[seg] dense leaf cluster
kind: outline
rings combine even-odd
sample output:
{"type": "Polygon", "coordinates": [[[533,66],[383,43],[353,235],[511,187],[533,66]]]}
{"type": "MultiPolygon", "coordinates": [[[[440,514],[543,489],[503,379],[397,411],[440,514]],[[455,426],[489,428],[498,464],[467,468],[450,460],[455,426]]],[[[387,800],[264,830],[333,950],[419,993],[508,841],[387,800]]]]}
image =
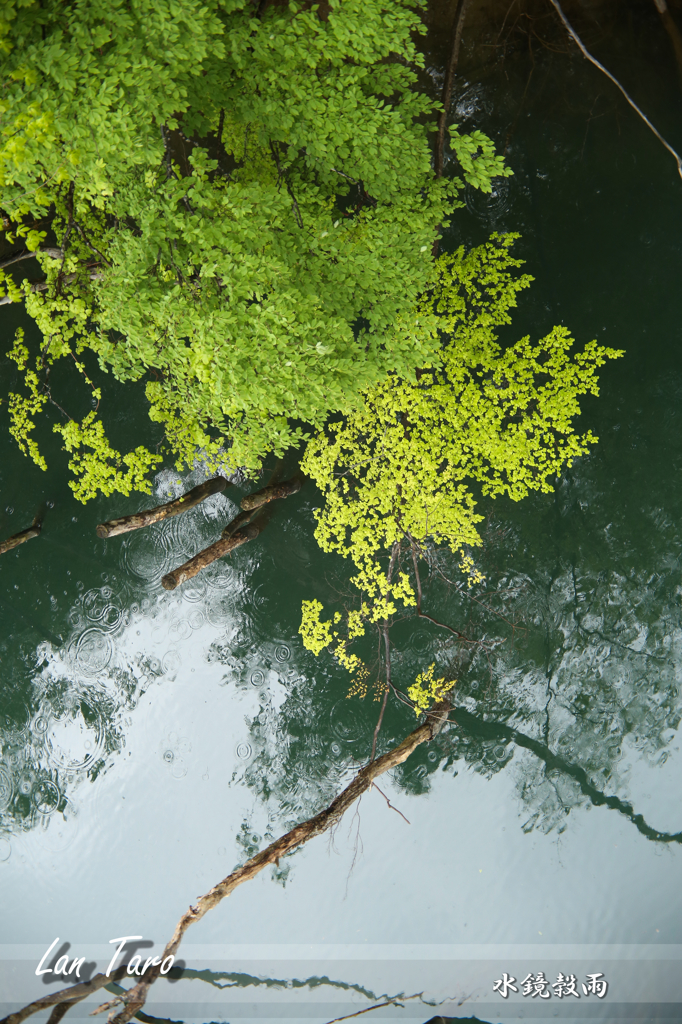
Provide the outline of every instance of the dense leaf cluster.
{"type": "MultiPolygon", "coordinates": [[[[551,491],[553,477],[598,440],[590,431],[576,433],[580,395],[598,394],[597,368],[623,353],[590,341],[581,352],[570,354],[574,341],[565,327],[556,327],[536,344],[526,337],[503,350],[495,330],[508,323],[519,291],[530,284],[531,277],[511,272],[522,263],[510,254],[515,235],[493,235],[489,242],[466,253],[463,249],[438,259],[434,284],[420,299],[419,316],[435,309],[443,339],[437,357],[419,371],[415,382],[395,373],[365,391],[363,409],[330,424],[309,442],[301,465],[322,490],[326,501],[317,514],[316,540],[324,550],[338,552],[352,560],[357,572],[352,581],[363,595],[359,614],[364,621],[383,622],[397,611],[396,600],[407,606],[417,603],[411,574],[386,568],[386,560],[401,544],[420,555],[429,541],[462,553],[461,567],[472,583],[482,579],[466,549],[481,544],[472,484],[478,484],[483,494],[521,499],[531,491],[551,491]]],[[[331,625],[320,618],[322,604],[305,601],[301,631],[306,646],[317,653],[332,640],[331,625]]],[[[343,647],[340,632],[332,634],[343,647]]]]}
{"type": "MultiPolygon", "coordinates": [[[[305,425],[321,428],[329,412],[356,409],[359,393],[394,371],[406,378],[432,357],[438,337],[413,317],[420,297],[431,285],[433,237],[455,207],[461,182],[434,178],[428,138],[435,105],[416,89],[416,68],[424,62],[414,43],[422,0],[336,0],[322,10],[299,2],[255,6],[247,0],[80,0],[66,5],[56,0],[5,0],[0,26],[4,46],[0,108],[0,198],[9,234],[35,251],[51,229],[63,255],[39,255],[46,278],[39,287],[19,286],[0,270],[8,299],[25,299],[45,338],[38,365],[88,348],[121,381],[146,379],[152,419],[162,423],[171,449],[180,460],[193,460],[198,447],[214,458],[228,444],[232,464],[255,468],[268,451],[278,452],[305,437],[305,425]]],[[[137,449],[128,469],[91,419],[68,427],[68,447],[88,453],[71,463],[83,501],[100,489],[139,487],[156,457],[137,449]]],[[[455,137],[468,181],[486,190],[493,175],[507,173],[484,135],[455,137]]]]}

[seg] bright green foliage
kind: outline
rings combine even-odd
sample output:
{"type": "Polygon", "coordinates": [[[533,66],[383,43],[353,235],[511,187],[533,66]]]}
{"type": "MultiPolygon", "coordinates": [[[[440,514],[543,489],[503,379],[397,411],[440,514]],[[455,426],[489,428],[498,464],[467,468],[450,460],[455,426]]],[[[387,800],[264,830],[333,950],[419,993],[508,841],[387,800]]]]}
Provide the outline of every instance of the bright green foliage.
{"type": "Polygon", "coordinates": [[[389,579],[384,560],[403,541],[418,554],[429,540],[463,554],[461,568],[471,585],[483,579],[464,548],[481,544],[471,482],[478,482],[484,494],[522,499],[530,491],[551,491],[551,478],[597,441],[591,432],[576,434],[574,423],[581,394],[597,394],[597,368],[623,353],[591,342],[581,352],[571,356],[572,338],[564,327],[556,327],[537,344],[526,337],[503,350],[494,331],[508,322],[519,291],[530,284],[529,276],[514,276],[511,271],[521,263],[509,253],[515,235],[493,235],[490,242],[466,254],[463,249],[437,260],[434,282],[419,304],[423,321],[435,308],[442,333],[441,353],[411,381],[396,373],[366,390],[364,408],[318,432],[308,445],[301,465],[322,490],[326,501],[317,515],[316,539],[322,548],[349,557],[357,570],[353,581],[362,594],[363,617],[372,622],[383,621],[396,611],[397,603],[415,605],[415,592],[407,573],[398,571],[389,579]]]}
{"type": "Polygon", "coordinates": [[[142,445],[124,456],[112,448],[104,433],[102,422],[95,419],[94,411],[87,414],[80,424],[73,421],[54,427],[63,436],[65,449],[73,454],[69,466],[76,478],[70,485],[77,499],[84,502],[100,493],[110,495],[116,491],[128,495],[133,489],[147,493],[152,492],[148,474],[162,462],[162,457],[151,453],[142,445]],[[91,450],[81,453],[83,447],[91,450]]]}
{"type": "MultiPolygon", "coordinates": [[[[17,442],[21,451],[29,455],[40,468],[47,470],[47,464],[38,449],[37,443],[29,435],[35,426],[34,418],[37,413],[41,412],[48,398],[39,391],[39,379],[34,371],[26,369],[25,382],[29,395],[25,396],[13,392],[9,392],[10,433],[17,442]]],[[[25,370],[29,356],[29,351],[24,342],[24,331],[20,328],[16,333],[13,347],[6,355],[16,362],[20,370],[25,370]]]]}
{"type": "Polygon", "coordinates": [[[407,694],[409,698],[413,703],[415,712],[418,716],[425,711],[434,703],[442,699],[455,685],[455,681],[447,681],[443,678],[433,680],[435,663],[432,663],[426,671],[418,675],[415,683],[408,687],[407,694]]]}
{"type": "Polygon", "coordinates": [[[479,131],[475,131],[468,135],[457,135],[458,124],[450,127],[452,147],[455,152],[466,179],[470,184],[488,194],[492,190],[491,179],[495,177],[507,176],[511,173],[510,169],[504,167],[503,158],[495,154],[494,146],[490,139],[479,131]]]}
{"type": "MultiPolygon", "coordinates": [[[[248,0],[78,0],[5,3],[0,21],[4,89],[0,104],[0,198],[15,235],[32,248],[42,241],[34,221],[55,211],[50,223],[64,258],[41,257],[49,288],[25,299],[45,338],[45,361],[88,350],[121,381],[138,380],[155,370],[147,389],[152,419],[165,425],[166,441],[180,463],[194,460],[198,447],[211,462],[229,445],[232,464],[255,468],[268,451],[280,452],[306,436],[304,423],[320,429],[330,411],[350,412],[361,403],[359,393],[394,371],[405,377],[434,357],[437,336],[413,315],[433,274],[433,235],[457,206],[461,182],[434,179],[428,135],[436,106],[415,89],[421,0],[334,0],[326,17],[298,2],[266,5],[260,16],[248,0]]],[[[452,140],[464,162],[464,177],[479,188],[490,188],[490,175],[509,173],[481,133],[452,140]]],[[[92,464],[79,496],[116,485],[107,470],[99,477],[92,464]]],[[[69,444],[95,442],[91,452],[111,463],[88,424],[69,444]]],[[[4,276],[7,294],[17,299],[16,286],[4,276]]],[[[139,486],[137,470],[122,486],[139,486]]]]}

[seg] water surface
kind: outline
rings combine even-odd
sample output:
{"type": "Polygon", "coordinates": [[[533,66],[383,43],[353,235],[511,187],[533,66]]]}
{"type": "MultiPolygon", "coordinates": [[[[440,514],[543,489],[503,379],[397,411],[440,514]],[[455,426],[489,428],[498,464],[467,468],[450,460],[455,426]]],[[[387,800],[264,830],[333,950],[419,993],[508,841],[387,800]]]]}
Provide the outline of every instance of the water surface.
{"type": "MultiPolygon", "coordinates": [[[[487,517],[479,561],[487,583],[473,592],[446,582],[457,570],[446,555],[434,561],[426,589],[429,613],[487,642],[490,649],[465,659],[444,633],[424,622],[396,631],[395,678],[406,687],[429,662],[458,665],[459,722],[418,752],[382,786],[409,825],[373,791],[330,837],[317,840],[233,895],[192,929],[182,953],[190,968],[181,982],[157,984],[147,1011],[176,1020],[331,1019],[400,992],[425,996],[375,1014],[424,1020],[436,1013],[424,1001],[449,1000],[440,1013],[498,1021],[545,1013],[537,999],[505,1004],[491,990],[501,972],[604,972],[612,985],[605,1001],[551,1002],[545,1017],[653,1020],[652,1002],[679,1003],[682,770],[679,733],[682,671],[680,274],[682,243],[682,187],[672,161],[592,68],[542,50],[532,68],[521,63],[459,80],[454,101],[457,121],[482,127],[500,142],[515,173],[488,197],[472,193],[446,244],[477,244],[492,230],[514,230],[535,283],[522,299],[512,334],[543,336],[556,323],[568,324],[580,345],[593,338],[626,350],[626,358],[603,369],[601,397],[585,401],[583,419],[601,442],[562,474],[553,495],[481,503],[487,517]]],[[[114,936],[140,935],[162,948],[184,908],[247,855],[327,803],[368,755],[378,705],[347,696],[347,680],[331,658],[306,653],[297,634],[302,598],[331,602],[347,568],[314,546],[312,511],[320,499],[310,486],[276,507],[262,536],[171,594],[159,586],[162,574],[217,537],[245,491],[237,484],[181,517],[124,538],[97,540],[95,523],[139,508],[140,498],[101,499],[83,508],[71,499],[55,444],[44,433],[52,468],[45,475],[22,458],[5,432],[0,435],[0,527],[3,536],[27,526],[41,506],[46,513],[43,534],[0,561],[0,868],[3,1013],[48,990],[32,973],[54,936],[103,968],[114,936]]],[[[678,101],[664,69],[648,78],[603,40],[600,55],[631,71],[640,100],[679,144],[678,101]]],[[[155,500],[180,493],[206,477],[201,465],[188,475],[166,468],[155,478],[155,500]]],[[[397,706],[389,710],[379,744],[385,750],[414,727],[414,715],[397,706]]],[[[132,439],[150,431],[113,388],[110,404],[132,439]]],[[[7,349],[19,314],[6,308],[2,320],[7,349]]]]}

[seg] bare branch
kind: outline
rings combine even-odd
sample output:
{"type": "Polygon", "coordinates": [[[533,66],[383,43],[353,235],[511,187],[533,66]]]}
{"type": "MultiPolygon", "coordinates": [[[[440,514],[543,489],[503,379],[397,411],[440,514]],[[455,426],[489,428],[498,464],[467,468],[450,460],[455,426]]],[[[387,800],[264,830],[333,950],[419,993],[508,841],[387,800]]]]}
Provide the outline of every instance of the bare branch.
{"type": "Polygon", "coordinates": [[[297,202],[290,184],[286,175],[282,170],[276,146],[276,144],[270,141],[270,149],[278,171],[279,178],[284,181],[292,202],[296,221],[299,228],[303,228],[303,222],[297,202]]]}
{"type": "Polygon", "coordinates": [[[33,1014],[57,1005],[65,1003],[73,1005],[113,981],[119,981],[126,976],[127,966],[123,965],[108,975],[100,973],[89,981],[47,995],[29,1004],[20,1010],[0,1020],[0,1024],[19,1024],[33,1014]]]}
{"type": "Polygon", "coordinates": [[[327,1024],[338,1024],[338,1022],[347,1020],[375,1010],[389,1006],[401,1006],[406,1001],[423,997],[423,992],[408,996],[397,996],[384,1002],[375,1004],[350,1014],[336,1018],[327,1024]]]}
{"type": "Polygon", "coordinates": [[[480,641],[472,641],[464,634],[450,626],[437,620],[425,613],[421,612],[422,592],[420,576],[418,566],[418,562],[416,546],[414,540],[410,537],[410,542],[417,586],[417,606],[416,611],[418,617],[426,619],[434,624],[451,632],[464,642],[484,647],[487,646],[480,641]]]}
{"type": "Polygon", "coordinates": [[[63,252],[61,248],[49,247],[45,247],[35,251],[25,250],[8,258],[0,263],[0,269],[4,269],[9,266],[17,262],[34,257],[40,254],[45,254],[54,259],[59,259],[63,257],[63,252]]]}
{"type": "Polygon", "coordinates": [[[373,782],[373,788],[377,790],[381,796],[385,799],[389,808],[393,810],[402,817],[405,822],[409,825],[412,824],[401,811],[392,804],[386,794],[373,782]]]}
{"type": "MultiPolygon", "coordinates": [[[[374,761],[377,742],[387,702],[388,694],[390,689],[394,689],[391,679],[391,661],[389,633],[388,635],[389,625],[388,620],[384,620],[380,630],[384,642],[385,652],[386,676],[384,695],[379,717],[377,724],[374,731],[370,763],[374,761]]],[[[397,541],[393,544],[387,576],[387,582],[390,584],[398,555],[400,554],[401,543],[397,541]]]]}
{"type": "Polygon", "coordinates": [[[671,154],[675,159],[680,177],[682,178],[682,160],[675,150],[670,146],[616,78],[597,60],[589,53],[579,37],[568,21],[560,5],[558,0],[550,0],[569,34],[581,51],[584,57],[605,74],[617,87],[628,103],[632,107],[661,143],[671,154]]]}
{"type": "Polygon", "coordinates": [[[453,85],[458,62],[462,34],[466,13],[470,0],[458,0],[453,26],[451,50],[444,83],[442,98],[443,109],[439,117],[435,159],[435,176],[439,178],[443,175],[443,155],[446,123],[448,119],[453,85]]]}
{"type": "MultiPolygon", "coordinates": [[[[161,962],[177,953],[187,928],[200,919],[243,883],[252,879],[266,867],[305,843],[333,827],[362,794],[369,790],[377,777],[406,760],[418,746],[434,737],[441,729],[447,720],[450,703],[445,699],[429,711],[425,722],[408,735],[401,743],[362,769],[353,780],[326,809],[294,828],[250,859],[201,897],[183,914],[161,957],[161,962]]],[[[160,964],[151,969],[134,987],[118,999],[125,1007],[115,1016],[110,1018],[110,1024],[126,1024],[144,1005],[150,988],[160,975],[160,964]]],[[[34,1010],[15,1020],[0,1024],[18,1024],[34,1010]]],[[[106,1003],[96,1013],[108,1008],[106,1003]]]]}

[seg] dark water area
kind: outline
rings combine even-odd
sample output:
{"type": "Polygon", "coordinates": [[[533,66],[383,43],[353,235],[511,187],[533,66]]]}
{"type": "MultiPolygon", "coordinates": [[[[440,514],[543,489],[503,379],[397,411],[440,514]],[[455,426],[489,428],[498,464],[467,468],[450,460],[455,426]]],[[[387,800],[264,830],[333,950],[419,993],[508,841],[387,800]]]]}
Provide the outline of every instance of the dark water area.
{"type": "MultiPolygon", "coordinates": [[[[330,1021],[401,994],[410,999],[375,1010],[363,1019],[581,1020],[682,1020],[682,769],[679,729],[682,712],[682,471],[682,184],[674,162],[604,77],[569,48],[551,20],[534,21],[527,52],[512,34],[507,53],[490,55],[500,23],[473,18],[453,96],[452,121],[490,133],[515,171],[487,196],[470,190],[444,241],[447,247],[478,244],[493,231],[519,231],[518,252],[536,282],[523,294],[505,339],[545,336],[556,323],[569,326],[579,347],[594,338],[627,353],[601,370],[601,396],[583,401],[582,423],[599,437],[598,446],[563,472],[553,494],[482,501],[484,545],[476,557],[486,583],[469,591],[449,554],[434,558],[427,585],[428,612],[487,645],[472,655],[429,622],[396,629],[395,679],[405,687],[430,663],[457,669],[456,722],[383,780],[382,789],[410,824],[371,791],[337,828],[241,888],[190,930],[182,948],[183,978],[155,985],[146,1008],[153,1017],[191,1022],[266,1020],[330,1021]],[[506,973],[515,977],[602,974],[610,984],[606,997],[499,997],[492,985],[506,973]]],[[[4,427],[0,434],[0,538],[45,515],[41,537],[0,558],[0,1016],[55,988],[33,971],[54,938],[103,970],[111,959],[113,937],[133,935],[161,950],[185,908],[247,856],[327,804],[367,758],[378,709],[371,697],[347,699],[348,679],[331,657],[305,652],[298,633],[303,598],[331,605],[348,574],[343,560],[321,554],[312,536],[318,495],[311,484],[275,507],[261,536],[170,594],[160,586],[161,575],[216,539],[249,488],[236,484],[180,517],[108,542],[96,538],[96,523],[145,507],[139,496],[102,498],[82,507],[70,496],[59,446],[47,428],[39,438],[51,468],[45,474],[21,456],[4,427]]],[[[682,98],[670,46],[653,5],[568,10],[598,58],[616,73],[674,147],[682,148],[682,98]]],[[[123,390],[108,385],[105,396],[132,445],[154,441],[153,428],[123,390]]],[[[189,474],[166,467],[155,477],[153,504],[185,491],[207,476],[200,464],[189,474]]],[[[413,712],[390,704],[378,745],[385,751],[415,727],[413,712]]],[[[36,328],[10,306],[0,320],[5,351],[18,324],[36,328]]],[[[438,88],[444,53],[428,38],[431,81],[438,88]]],[[[70,1014],[80,1022],[102,1000],[94,998],[70,1014]]]]}

